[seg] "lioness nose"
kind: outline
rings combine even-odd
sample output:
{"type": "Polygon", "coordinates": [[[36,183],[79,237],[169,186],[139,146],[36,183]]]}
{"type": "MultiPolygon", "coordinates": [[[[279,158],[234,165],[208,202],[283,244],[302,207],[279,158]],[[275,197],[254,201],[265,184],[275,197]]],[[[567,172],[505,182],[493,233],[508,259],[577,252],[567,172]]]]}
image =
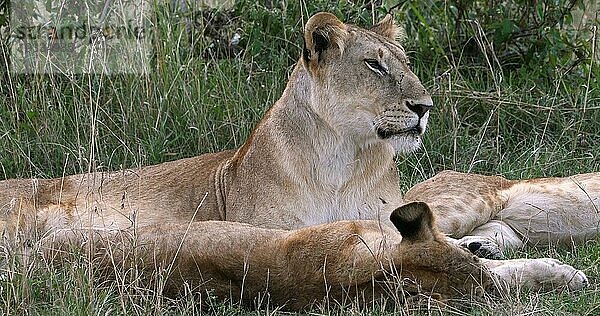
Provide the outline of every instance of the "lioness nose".
{"type": "Polygon", "coordinates": [[[433,107],[433,103],[426,103],[411,101],[406,101],[406,104],[409,109],[417,114],[419,118],[421,118],[433,107]]]}

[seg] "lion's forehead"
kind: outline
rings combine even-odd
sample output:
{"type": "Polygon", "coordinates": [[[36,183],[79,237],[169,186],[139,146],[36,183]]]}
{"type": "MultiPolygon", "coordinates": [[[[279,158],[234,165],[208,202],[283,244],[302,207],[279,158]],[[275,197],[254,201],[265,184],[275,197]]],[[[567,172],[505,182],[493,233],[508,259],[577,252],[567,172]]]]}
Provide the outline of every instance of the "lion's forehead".
{"type": "Polygon", "coordinates": [[[390,54],[389,55],[390,57],[394,57],[402,62],[406,62],[406,53],[404,48],[399,42],[389,39],[371,31],[362,28],[354,27],[349,31],[355,43],[360,46],[370,46],[374,48],[379,48],[387,50],[390,54]]]}

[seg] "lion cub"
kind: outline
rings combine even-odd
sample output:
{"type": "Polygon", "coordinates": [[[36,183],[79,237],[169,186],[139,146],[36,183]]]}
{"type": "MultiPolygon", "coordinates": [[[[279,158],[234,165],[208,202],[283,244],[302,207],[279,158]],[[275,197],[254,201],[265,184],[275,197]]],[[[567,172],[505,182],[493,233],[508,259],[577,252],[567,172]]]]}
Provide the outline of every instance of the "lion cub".
{"type": "Polygon", "coordinates": [[[342,304],[359,300],[365,303],[382,298],[401,299],[407,293],[429,293],[445,299],[460,296],[494,285],[490,273],[475,256],[459,247],[446,242],[434,227],[432,213],[424,203],[411,203],[395,210],[390,217],[398,231],[371,220],[344,221],[314,226],[290,231],[261,228],[242,223],[213,221],[148,226],[131,230],[108,231],[64,230],[55,232],[41,244],[45,257],[57,263],[65,262],[64,257],[75,248],[93,249],[94,260],[103,272],[120,273],[114,267],[135,268],[151,272],[168,270],[165,294],[176,295],[184,291],[188,285],[201,293],[209,291],[221,300],[229,298],[251,306],[256,298],[268,293],[270,304],[292,310],[303,309],[327,299],[342,304]]]}
{"type": "Polygon", "coordinates": [[[545,259],[492,261],[478,258],[460,247],[448,242],[435,228],[433,215],[426,203],[414,202],[398,208],[391,214],[390,219],[398,231],[372,220],[342,221],[289,231],[261,228],[242,223],[213,221],[148,226],[134,230],[105,231],[65,230],[55,232],[42,243],[45,256],[57,262],[65,262],[64,257],[73,247],[91,249],[98,266],[110,273],[119,273],[115,267],[125,270],[134,268],[149,272],[167,271],[165,294],[176,295],[190,288],[201,293],[208,291],[220,299],[229,299],[247,305],[254,305],[259,297],[269,297],[269,304],[291,310],[302,310],[325,300],[341,304],[356,302],[363,304],[382,299],[402,300],[407,294],[422,293],[431,294],[438,298],[453,298],[474,293],[482,294],[484,290],[506,289],[522,284],[536,286],[535,281],[549,279],[550,273],[557,284],[579,289],[587,281],[581,272],[569,267],[560,279],[555,272],[539,272],[539,267],[549,267],[545,259]]]}

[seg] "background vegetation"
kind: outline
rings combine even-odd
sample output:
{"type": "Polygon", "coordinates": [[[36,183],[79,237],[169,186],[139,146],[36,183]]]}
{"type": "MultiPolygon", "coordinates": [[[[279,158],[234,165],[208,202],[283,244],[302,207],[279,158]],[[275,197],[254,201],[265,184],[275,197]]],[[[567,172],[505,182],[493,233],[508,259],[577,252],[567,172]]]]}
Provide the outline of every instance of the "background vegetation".
{"type": "MultiPolygon", "coordinates": [[[[152,71],[146,75],[91,76],[87,75],[18,75],[10,73],[7,40],[1,44],[0,61],[0,179],[40,177],[46,178],[97,170],[115,170],[158,163],[239,146],[268,107],[277,99],[300,52],[303,21],[317,11],[331,11],[346,22],[368,27],[391,11],[406,30],[405,46],[412,61],[413,69],[433,95],[435,104],[423,151],[397,159],[404,190],[444,169],[450,169],[519,178],[568,175],[576,173],[600,171],[600,102],[597,3],[578,0],[475,0],[337,1],[287,2],[238,0],[230,10],[196,10],[170,5],[178,1],[155,3],[156,22],[152,71]],[[240,43],[230,43],[237,33],[240,43]]],[[[193,296],[169,301],[148,287],[132,282],[97,283],[92,277],[90,265],[82,261],[60,270],[40,263],[6,265],[0,285],[0,307],[8,314],[186,314],[200,312],[193,296]]],[[[447,308],[444,314],[495,314],[596,315],[600,312],[599,269],[600,245],[593,241],[584,246],[571,249],[541,249],[515,253],[515,257],[554,256],[585,270],[592,280],[592,287],[573,296],[566,293],[527,293],[507,298],[506,304],[482,303],[467,311],[447,308]]],[[[215,302],[207,314],[268,314],[271,310],[253,312],[215,302]]],[[[438,308],[427,304],[414,310],[404,305],[396,305],[396,313],[429,314],[438,308]]],[[[0,27],[7,25],[8,1],[0,0],[0,27]]],[[[330,308],[316,309],[314,313],[343,314],[358,311],[330,308]]],[[[381,314],[380,307],[363,314],[381,314]]]]}

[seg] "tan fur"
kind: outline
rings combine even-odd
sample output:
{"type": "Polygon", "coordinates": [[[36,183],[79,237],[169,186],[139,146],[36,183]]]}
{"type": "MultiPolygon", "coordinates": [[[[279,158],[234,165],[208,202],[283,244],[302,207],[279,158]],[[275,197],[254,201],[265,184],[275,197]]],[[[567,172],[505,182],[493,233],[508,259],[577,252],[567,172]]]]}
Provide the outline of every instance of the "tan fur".
{"type": "Polygon", "coordinates": [[[402,28],[395,26],[393,15],[387,14],[380,22],[371,28],[371,30],[381,35],[390,39],[398,40],[401,43],[405,35],[402,28]]]}
{"type": "Polygon", "coordinates": [[[562,178],[545,178],[526,180],[509,180],[496,176],[486,176],[448,171],[444,171],[412,188],[405,195],[406,201],[422,201],[428,203],[436,215],[441,230],[455,238],[462,238],[466,236],[477,236],[493,238],[503,249],[519,248],[523,246],[557,244],[577,245],[600,234],[600,173],[591,173],[562,178]]]}
{"type": "Polygon", "coordinates": [[[375,300],[403,301],[407,295],[425,293],[442,300],[491,293],[504,293],[524,287],[536,290],[565,288],[577,291],[589,283],[583,273],[552,259],[487,260],[478,258],[463,248],[448,242],[436,228],[433,215],[425,203],[415,202],[403,206],[392,212],[392,220],[398,231],[371,220],[341,221],[289,231],[263,228],[235,222],[213,221],[152,225],[124,230],[105,230],[67,229],[55,231],[41,241],[41,250],[46,260],[59,263],[69,261],[73,248],[78,254],[81,248],[90,253],[97,273],[121,276],[132,273],[129,269],[135,269],[135,276],[162,274],[159,278],[165,280],[164,294],[177,295],[191,289],[197,293],[210,293],[220,299],[229,299],[250,306],[256,305],[261,297],[271,305],[291,310],[302,310],[324,301],[343,305],[357,303],[368,306],[375,300]]]}
{"type": "Polygon", "coordinates": [[[200,156],[137,169],[76,175],[52,180],[14,180],[0,181],[0,210],[11,232],[30,230],[34,227],[44,230],[70,227],[119,228],[156,223],[208,220],[224,220],[244,222],[264,227],[289,229],[346,219],[381,219],[389,224],[388,216],[395,207],[402,204],[393,157],[396,151],[414,150],[420,145],[420,135],[426,126],[431,99],[415,75],[408,69],[406,57],[401,46],[386,36],[394,36],[396,27],[389,18],[375,28],[381,34],[342,23],[331,13],[318,13],[307,22],[304,35],[306,49],[292,74],[282,96],[265,115],[245,144],[238,150],[200,156]],[[384,79],[365,64],[366,58],[378,60],[390,71],[384,79]],[[407,103],[426,105],[425,111],[421,117],[408,108],[407,103]],[[377,133],[378,129],[389,134],[383,139],[377,133]],[[19,229],[16,223],[28,223],[19,229]]]}
{"type": "MultiPolygon", "coordinates": [[[[185,289],[184,283],[203,294],[206,289],[221,299],[229,299],[252,306],[257,297],[268,294],[270,304],[292,310],[299,310],[328,299],[333,304],[358,302],[365,304],[377,299],[402,300],[406,293],[436,293],[438,298],[455,298],[476,292],[482,294],[484,288],[493,288],[494,282],[488,271],[474,255],[457,246],[447,243],[428,223],[418,224],[419,235],[430,237],[404,241],[398,232],[388,227],[382,227],[375,221],[342,221],[289,231],[260,228],[246,224],[230,222],[207,221],[185,224],[152,225],[132,230],[108,232],[104,231],[69,230],[56,232],[45,240],[45,257],[54,261],[63,259],[70,247],[81,248],[82,240],[94,248],[94,267],[110,273],[124,273],[131,267],[147,272],[170,270],[165,291],[170,294],[177,294],[185,289]]],[[[423,204],[415,208],[415,212],[431,212],[423,204]]],[[[428,222],[432,216],[421,216],[420,221],[428,222]]]]}
{"type": "MultiPolygon", "coordinates": [[[[90,229],[94,231],[142,229],[149,239],[164,235],[159,249],[170,256],[183,226],[192,222],[193,235],[205,233],[218,239],[219,232],[203,231],[200,221],[219,220],[242,222],[265,228],[294,229],[342,220],[375,220],[383,227],[392,226],[389,216],[396,207],[403,204],[394,158],[395,153],[413,151],[419,147],[421,135],[426,127],[432,100],[417,77],[409,70],[405,51],[395,40],[397,29],[388,17],[371,31],[344,24],[329,13],[318,13],[308,21],[304,35],[305,47],[282,96],[265,115],[245,144],[237,150],[204,155],[137,169],[75,175],[49,180],[0,180],[0,211],[2,228],[14,240],[21,242],[42,238],[64,231],[90,229]]],[[[440,223],[446,232],[451,232],[448,227],[464,232],[483,226],[485,222],[498,214],[496,199],[501,200],[487,180],[474,185],[483,187],[473,198],[491,209],[485,213],[480,210],[460,209],[476,221],[436,207],[440,223]]],[[[337,251],[325,244],[324,252],[319,252],[320,244],[311,244],[307,237],[293,239],[306,244],[306,253],[319,257],[337,251]]],[[[244,228],[230,231],[251,240],[263,238],[263,229],[235,226],[244,228]]],[[[420,252],[419,260],[443,265],[447,257],[435,256],[429,250],[413,248],[414,253],[420,252]]],[[[195,262],[182,260],[181,269],[193,271],[181,276],[193,279],[195,262]]],[[[323,236],[340,237],[334,226],[321,226],[323,236]]],[[[414,270],[417,280],[426,283],[427,271],[414,270]]],[[[277,231],[279,244],[289,241],[285,232],[277,231]]],[[[270,256],[274,248],[263,248],[256,255],[270,256]]],[[[292,232],[301,236],[313,228],[292,232]]],[[[428,239],[426,235],[413,236],[415,240],[428,239]]],[[[238,253],[229,259],[239,262],[238,253]]],[[[343,261],[346,254],[334,253],[343,261]]],[[[416,199],[432,198],[418,194],[416,199]]],[[[210,227],[230,226],[212,223],[210,227]]]]}

